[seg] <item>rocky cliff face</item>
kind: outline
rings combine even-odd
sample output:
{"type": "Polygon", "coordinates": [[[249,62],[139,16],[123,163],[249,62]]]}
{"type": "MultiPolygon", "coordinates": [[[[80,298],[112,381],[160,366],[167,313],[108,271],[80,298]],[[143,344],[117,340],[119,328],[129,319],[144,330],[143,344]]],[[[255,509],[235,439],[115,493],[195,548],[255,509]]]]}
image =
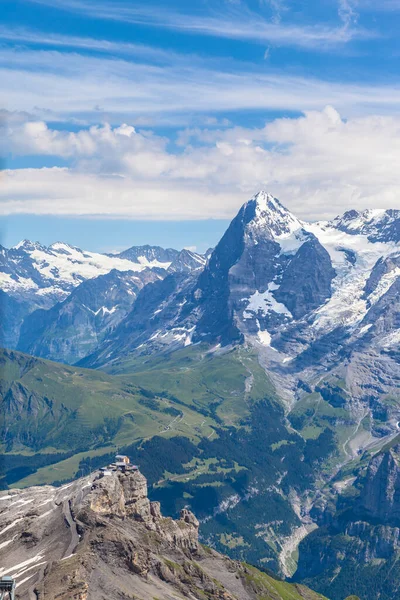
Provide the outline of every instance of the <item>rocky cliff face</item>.
{"type": "Polygon", "coordinates": [[[178,521],[162,516],[159,504],[148,500],[146,479],[138,472],[113,473],[100,479],[95,476],[85,478],[57,489],[51,487],[31,488],[23,491],[15,490],[0,494],[0,575],[12,575],[17,581],[17,599],[22,600],[126,600],[130,599],[153,600],[157,598],[168,600],[180,599],[203,600],[280,600],[289,597],[295,600],[322,600],[322,597],[299,585],[292,586],[278,581],[250,567],[230,560],[209,549],[204,549],[198,542],[198,521],[192,513],[184,509],[178,521]]]}
{"type": "Polygon", "coordinates": [[[400,569],[398,562],[400,555],[400,444],[395,444],[383,452],[379,453],[370,460],[365,472],[362,472],[352,486],[337,500],[335,510],[330,506],[319,516],[320,528],[303,541],[300,547],[300,557],[296,580],[300,580],[334,598],[342,596],[345,590],[355,593],[366,600],[388,599],[397,597],[400,580],[400,569]]]}
{"type": "Polygon", "coordinates": [[[2,347],[11,348],[16,347],[19,337],[20,328],[25,316],[29,313],[30,309],[29,303],[11,296],[2,290],[0,290],[0,344],[2,347]]]}
{"type": "Polygon", "coordinates": [[[386,452],[380,454],[372,459],[369,464],[366,476],[357,505],[357,511],[363,518],[386,525],[400,526],[400,445],[397,445],[386,452]]]}
{"type": "Polygon", "coordinates": [[[113,330],[132,308],[141,289],[149,283],[161,280],[167,273],[162,269],[146,269],[138,273],[131,271],[121,272],[114,269],[109,273],[83,282],[63,301],[56,304],[48,310],[38,309],[24,319],[20,332],[18,346],[20,350],[38,356],[73,364],[94,350],[102,341],[107,333],[113,330]]]}
{"type": "Polygon", "coordinates": [[[130,518],[143,524],[146,529],[156,532],[172,546],[179,548],[190,553],[194,553],[199,549],[198,536],[199,523],[193,513],[187,510],[181,510],[181,517],[179,521],[162,517],[159,503],[150,501],[147,494],[147,480],[140,472],[114,473],[96,480],[92,484],[90,492],[82,502],[77,505],[71,504],[78,520],[89,525],[96,525],[100,517],[111,517],[130,518]]]}

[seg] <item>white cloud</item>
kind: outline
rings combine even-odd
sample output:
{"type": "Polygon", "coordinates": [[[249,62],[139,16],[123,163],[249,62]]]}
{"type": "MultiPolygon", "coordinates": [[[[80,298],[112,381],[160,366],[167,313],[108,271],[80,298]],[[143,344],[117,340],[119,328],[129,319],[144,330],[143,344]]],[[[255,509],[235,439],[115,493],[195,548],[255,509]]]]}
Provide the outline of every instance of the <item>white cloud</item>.
{"type": "Polygon", "coordinates": [[[104,177],[100,175],[90,175],[79,172],[72,172],[64,168],[45,168],[41,169],[20,169],[12,171],[4,171],[0,175],[0,215],[17,214],[48,214],[61,215],[122,217],[151,220],[183,220],[213,218],[223,218],[230,213],[231,207],[241,203],[240,193],[212,192],[203,185],[197,188],[177,182],[172,182],[167,186],[162,182],[153,179],[149,181],[123,177],[104,177]]]}
{"type": "Polygon", "coordinates": [[[280,22],[282,17],[282,13],[288,12],[288,8],[286,4],[283,0],[259,0],[260,6],[268,6],[272,9],[273,13],[273,20],[278,23],[280,22]]]}
{"type": "Polygon", "coordinates": [[[196,129],[182,132],[180,138],[185,147],[182,153],[171,153],[166,139],[147,132],[138,132],[128,124],[113,128],[107,125],[73,133],[54,131],[41,121],[14,125],[6,130],[8,145],[19,153],[56,154],[74,159],[74,166],[69,169],[22,169],[3,173],[4,182],[0,189],[1,210],[3,214],[18,213],[124,216],[139,219],[185,219],[230,218],[245,199],[260,188],[267,188],[300,216],[310,219],[331,217],[349,208],[399,207],[400,174],[398,167],[400,152],[400,117],[370,116],[343,120],[334,108],[328,107],[322,111],[311,111],[300,118],[280,118],[268,123],[263,129],[228,128],[221,130],[196,129]]]}
{"type": "Polygon", "coordinates": [[[104,53],[110,56],[117,55],[122,55],[133,56],[137,59],[142,59],[163,63],[173,60],[176,62],[185,63],[193,62],[194,58],[190,53],[182,54],[156,47],[143,44],[138,44],[79,36],[64,35],[59,33],[55,34],[26,28],[9,26],[5,27],[0,25],[0,40],[17,44],[29,45],[58,48],[64,51],[68,49],[74,49],[84,52],[89,52],[94,51],[104,53]]]}
{"type": "Polygon", "coordinates": [[[9,122],[5,120],[2,128],[0,151],[7,152],[20,156],[34,155],[51,156],[56,156],[77,161],[85,171],[106,172],[111,173],[115,172],[122,173],[127,169],[134,172],[135,166],[132,160],[133,155],[138,163],[142,163],[149,173],[159,174],[160,170],[157,164],[169,158],[164,149],[168,140],[151,134],[150,132],[138,133],[134,127],[124,124],[118,127],[113,128],[108,124],[92,127],[75,132],[51,129],[44,121],[31,120],[21,123],[13,119],[9,122]],[[151,164],[145,165],[151,154],[151,164]]]}

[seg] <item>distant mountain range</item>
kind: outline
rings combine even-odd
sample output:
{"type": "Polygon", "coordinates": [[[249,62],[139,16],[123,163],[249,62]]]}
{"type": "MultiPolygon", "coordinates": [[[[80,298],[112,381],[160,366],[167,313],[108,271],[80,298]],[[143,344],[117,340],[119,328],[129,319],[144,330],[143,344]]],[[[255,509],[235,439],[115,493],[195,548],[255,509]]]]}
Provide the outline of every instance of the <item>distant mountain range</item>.
{"type": "MultiPolygon", "coordinates": [[[[10,250],[2,250],[1,285],[9,303],[14,305],[8,331],[2,334],[9,346],[28,351],[38,351],[40,356],[71,362],[81,359],[96,349],[96,355],[88,358],[87,364],[102,365],[119,357],[120,352],[145,352],[165,350],[201,341],[226,344],[249,341],[268,353],[272,363],[284,365],[287,372],[307,367],[312,355],[331,362],[338,347],[361,348],[366,344],[389,350],[397,344],[395,317],[396,310],[390,297],[395,296],[400,267],[400,211],[386,210],[349,211],[330,222],[307,223],[298,219],[269,194],[261,192],[242,207],[206,263],[205,257],[186,250],[180,251],[148,246],[133,247],[117,255],[105,255],[86,252],[59,242],[46,248],[37,243],[25,241],[10,250]],[[74,341],[75,351],[52,350],[45,341],[55,326],[62,338],[61,315],[72,311],[72,304],[75,311],[92,311],[101,323],[98,327],[102,334],[89,344],[92,331],[74,341]],[[113,270],[120,272],[112,286],[121,286],[122,301],[114,291],[112,305],[109,299],[103,304],[106,311],[113,310],[112,328],[108,326],[110,318],[101,320],[99,300],[103,295],[108,280],[97,279],[113,270]],[[42,325],[38,327],[36,316],[26,320],[18,343],[20,317],[38,307],[52,310],[50,315],[37,315],[42,325]],[[135,279],[131,279],[131,302],[127,301],[127,280],[123,273],[135,272],[135,279]],[[80,297],[97,297],[93,305],[78,306],[80,297]],[[54,309],[54,303],[67,302],[54,309]]],[[[71,320],[65,320],[65,327],[71,326],[71,320]]]]}
{"type": "MultiPolygon", "coordinates": [[[[25,240],[10,249],[0,247],[0,307],[7,315],[7,322],[3,324],[0,333],[0,343],[4,346],[13,348],[17,346],[23,319],[37,308],[50,309],[57,303],[61,302],[84,282],[93,281],[93,287],[86,285],[83,295],[96,294],[105,289],[106,283],[101,281],[97,282],[97,278],[106,275],[112,271],[118,271],[122,279],[124,273],[136,274],[132,282],[131,305],[139,289],[153,279],[151,272],[156,273],[155,279],[164,277],[171,272],[185,272],[204,266],[205,260],[203,256],[185,249],[180,251],[152,246],[143,246],[133,247],[119,254],[111,255],[90,252],[59,242],[46,247],[37,242],[25,240]]],[[[116,300],[116,309],[113,321],[117,323],[117,315],[126,313],[116,300]]],[[[57,355],[60,360],[68,360],[67,356],[57,355]]],[[[86,344],[86,348],[91,350],[92,346],[86,344]]],[[[105,328],[108,323],[104,323],[100,328],[105,328]]],[[[23,340],[22,347],[26,346],[27,342],[23,340]]],[[[82,356],[82,349],[76,356],[82,356]]]]}

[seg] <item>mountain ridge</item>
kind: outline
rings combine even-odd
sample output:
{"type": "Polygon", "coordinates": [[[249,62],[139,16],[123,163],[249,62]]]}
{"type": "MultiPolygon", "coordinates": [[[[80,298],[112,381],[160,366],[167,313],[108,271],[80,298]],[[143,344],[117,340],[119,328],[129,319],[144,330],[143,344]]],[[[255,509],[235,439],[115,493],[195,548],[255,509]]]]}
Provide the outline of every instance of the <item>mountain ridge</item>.
{"type": "Polygon", "coordinates": [[[113,270],[122,272],[135,271],[139,277],[147,278],[146,272],[152,270],[165,275],[169,270],[187,272],[201,267],[206,260],[203,256],[194,252],[183,250],[164,249],[151,246],[132,247],[118,255],[104,254],[86,251],[63,242],[56,242],[47,247],[37,242],[24,240],[9,249],[0,246],[0,288],[4,297],[4,303],[9,305],[9,317],[11,321],[9,326],[5,323],[1,332],[0,344],[16,348],[23,319],[37,309],[49,310],[58,302],[65,300],[80,284],[106,274],[113,270]]]}

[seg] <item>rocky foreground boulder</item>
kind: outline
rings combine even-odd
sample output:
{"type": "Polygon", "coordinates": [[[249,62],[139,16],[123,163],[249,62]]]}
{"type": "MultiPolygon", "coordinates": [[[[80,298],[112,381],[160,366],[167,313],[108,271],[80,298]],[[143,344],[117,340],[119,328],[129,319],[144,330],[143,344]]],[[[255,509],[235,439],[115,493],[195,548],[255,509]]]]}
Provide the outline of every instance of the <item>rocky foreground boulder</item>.
{"type": "Polygon", "coordinates": [[[179,520],[162,517],[159,503],[150,501],[147,495],[147,481],[140,472],[115,472],[103,477],[95,474],[58,488],[47,486],[1,492],[0,497],[0,575],[11,575],[17,582],[17,600],[172,600],[176,599],[209,600],[280,600],[288,598],[295,600],[320,600],[324,598],[301,585],[291,585],[277,580],[248,565],[231,560],[200,544],[198,538],[198,520],[189,510],[182,510],[179,520]]]}

